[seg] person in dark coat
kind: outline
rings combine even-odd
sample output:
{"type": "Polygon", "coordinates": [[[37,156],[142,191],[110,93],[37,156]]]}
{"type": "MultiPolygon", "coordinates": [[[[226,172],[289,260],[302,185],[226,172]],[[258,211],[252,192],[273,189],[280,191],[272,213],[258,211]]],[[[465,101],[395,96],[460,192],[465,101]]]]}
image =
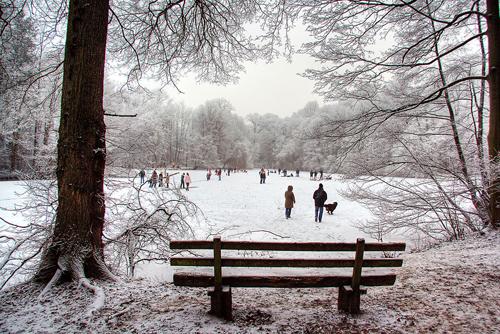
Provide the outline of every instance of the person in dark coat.
{"type": "Polygon", "coordinates": [[[181,189],[185,188],[185,184],[184,180],[185,176],[185,173],[182,173],[180,181],[180,187],[181,189]]]}
{"type": "Polygon", "coordinates": [[[265,172],[264,168],[261,168],[260,173],[259,171],[260,179],[260,184],[265,184],[266,174],[266,170],[265,172]]]}
{"type": "Polygon", "coordinates": [[[143,184],[144,182],[146,173],[145,172],[143,168],[139,173],[140,179],[140,183],[143,184]]]}
{"type": "Polygon", "coordinates": [[[324,202],[325,203],[327,199],[327,194],[324,190],[323,188],[323,184],[320,183],[318,189],[313,193],[313,197],[315,204],[315,222],[321,222],[323,213],[324,202]]]}
{"type": "Polygon", "coordinates": [[[288,189],[285,193],[285,215],[286,219],[289,219],[291,216],[291,211],[294,205],[295,201],[295,197],[293,191],[293,186],[289,185],[288,188],[288,189]]]}

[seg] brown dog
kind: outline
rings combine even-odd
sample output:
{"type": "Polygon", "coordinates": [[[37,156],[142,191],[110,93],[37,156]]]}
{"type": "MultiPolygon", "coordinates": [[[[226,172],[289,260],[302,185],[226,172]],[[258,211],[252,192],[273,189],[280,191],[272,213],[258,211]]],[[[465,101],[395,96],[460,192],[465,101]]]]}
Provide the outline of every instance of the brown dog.
{"type": "Polygon", "coordinates": [[[338,204],[337,202],[334,202],[330,204],[325,204],[324,206],[328,214],[332,215],[334,210],[335,210],[338,204]]]}

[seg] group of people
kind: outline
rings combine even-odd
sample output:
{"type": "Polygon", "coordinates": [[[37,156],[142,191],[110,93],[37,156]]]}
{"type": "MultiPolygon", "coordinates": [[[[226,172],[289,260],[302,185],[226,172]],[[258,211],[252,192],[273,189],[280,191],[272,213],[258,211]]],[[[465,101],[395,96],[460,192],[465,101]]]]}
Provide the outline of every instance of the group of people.
{"type": "MultiPolygon", "coordinates": [[[[294,175],[292,170],[289,175],[287,169],[278,169],[278,174],[284,174],[281,176],[286,177],[293,177],[294,175]]],[[[296,170],[295,171],[295,177],[299,177],[300,173],[300,170],[298,169],[296,170]]]]}
{"type": "MultiPolygon", "coordinates": [[[[221,169],[217,169],[214,171],[216,176],[218,176],[218,180],[221,181],[222,170],[221,169]]],[[[211,177],[212,174],[211,169],[207,169],[207,173],[206,175],[207,181],[210,181],[211,177]]],[[[227,173],[228,177],[230,175],[230,171],[228,168],[227,173]]]]}
{"type": "MultiPolygon", "coordinates": [[[[311,170],[310,173],[310,179],[313,180],[317,180],[318,171],[314,170],[315,171],[311,170]]],[[[319,173],[320,175],[319,180],[322,180],[323,178],[323,170],[320,170],[319,173]]]]}
{"type": "MultiPolygon", "coordinates": [[[[223,171],[226,176],[230,176],[232,174],[230,173],[235,173],[240,172],[247,173],[247,170],[239,170],[235,168],[227,168],[222,169],[218,168],[217,170],[216,168],[214,172],[220,182],[223,171]]],[[[206,175],[207,181],[210,181],[212,174],[212,170],[209,168],[208,167],[206,175]]]]}
{"type": "MultiPolygon", "coordinates": [[[[318,189],[314,191],[313,196],[315,207],[315,222],[321,222],[322,220],[324,206],[327,199],[327,194],[323,187],[323,183],[320,183],[318,189]]],[[[163,187],[169,188],[170,180],[171,176],[179,173],[170,174],[165,172],[165,176],[161,171],[158,175],[156,169],[154,169],[151,176],[148,180],[150,188],[163,187]]],[[[296,201],[293,191],[293,186],[289,185],[285,194],[285,215],[286,219],[291,218],[291,212],[296,201]]],[[[188,172],[181,174],[180,181],[180,188],[189,191],[189,187],[191,183],[191,178],[188,172]]],[[[259,170],[260,182],[261,184],[265,184],[266,177],[268,173],[263,167],[259,170]]],[[[143,168],[139,173],[141,184],[145,184],[146,173],[143,168]]],[[[214,171],[220,181],[221,179],[222,169],[217,169],[214,171]]],[[[212,173],[211,169],[207,169],[207,181],[210,180],[212,173]]],[[[317,177],[317,172],[310,171],[311,180],[312,179],[317,177]]],[[[323,171],[320,169],[320,180],[323,176],[323,171]]],[[[228,168],[228,175],[230,175],[230,171],[228,168]]],[[[282,171],[286,173],[286,169],[282,171]]],[[[299,173],[297,170],[297,177],[299,173]]]]}
{"type": "MultiPolygon", "coordinates": [[[[169,174],[168,172],[165,172],[165,176],[162,172],[158,173],[155,168],[150,177],[147,181],[150,188],[163,187],[169,188],[171,176],[178,174],[178,173],[169,174]]],[[[180,188],[189,191],[189,186],[191,182],[191,178],[189,173],[182,173],[180,180],[180,188]]],[[[143,168],[139,173],[140,181],[141,185],[145,183],[146,177],[146,173],[143,168]]]]}
{"type": "MultiPolygon", "coordinates": [[[[327,193],[323,188],[323,184],[320,183],[318,189],[314,191],[313,196],[315,208],[315,222],[321,223],[323,214],[324,205],[327,199],[327,193]]],[[[291,218],[291,211],[294,206],[295,202],[295,197],[293,191],[293,186],[289,185],[285,194],[285,215],[286,219],[291,218]]]]}

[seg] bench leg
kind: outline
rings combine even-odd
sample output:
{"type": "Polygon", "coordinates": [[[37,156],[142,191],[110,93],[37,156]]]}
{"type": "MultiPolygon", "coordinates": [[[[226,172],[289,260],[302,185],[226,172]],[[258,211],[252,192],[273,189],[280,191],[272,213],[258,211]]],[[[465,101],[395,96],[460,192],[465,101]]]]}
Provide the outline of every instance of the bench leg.
{"type": "Polygon", "coordinates": [[[232,313],[232,294],[230,286],[223,286],[222,289],[214,289],[208,292],[208,294],[211,298],[211,308],[209,313],[228,320],[233,320],[232,313]]]}
{"type": "Polygon", "coordinates": [[[356,314],[360,313],[360,298],[361,294],[365,294],[366,290],[353,291],[350,286],[339,286],[338,305],[338,310],[342,310],[351,314],[356,314]]]}

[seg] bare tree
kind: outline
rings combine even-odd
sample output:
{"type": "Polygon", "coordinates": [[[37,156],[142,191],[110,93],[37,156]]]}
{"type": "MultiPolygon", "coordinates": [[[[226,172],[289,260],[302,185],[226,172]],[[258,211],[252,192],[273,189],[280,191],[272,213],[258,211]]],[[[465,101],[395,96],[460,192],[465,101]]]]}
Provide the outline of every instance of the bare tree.
{"type": "MultiPolygon", "coordinates": [[[[145,189],[145,184],[140,184],[137,178],[129,179],[125,182],[118,180],[110,180],[106,186],[110,191],[108,198],[108,222],[109,226],[104,236],[107,257],[114,271],[123,272],[126,268],[126,274],[133,277],[138,264],[145,262],[158,261],[166,262],[170,258],[171,252],[169,246],[170,240],[177,239],[202,238],[207,236],[197,235],[195,229],[206,223],[197,206],[183,196],[178,188],[168,188],[164,187],[145,189]],[[132,182],[133,187],[129,188],[132,182]]],[[[206,228],[201,230],[210,231],[206,228]]]]}
{"type": "Polygon", "coordinates": [[[62,278],[69,277],[80,282],[101,297],[103,291],[89,282],[88,278],[114,278],[104,263],[103,229],[105,220],[104,171],[106,156],[103,90],[105,55],[119,55],[129,70],[129,83],[139,78],[147,71],[153,71],[166,82],[175,83],[176,76],[183,70],[197,70],[201,78],[221,83],[236,79],[236,73],[242,68],[241,61],[253,59],[260,51],[246,35],[245,25],[255,19],[259,7],[256,1],[184,1],[139,3],[132,1],[115,1],[110,8],[109,1],[90,0],[85,2],[70,0],[69,5],[65,50],[61,116],[59,132],[57,177],[58,185],[58,206],[54,230],[49,246],[45,249],[36,279],[48,283],[47,288],[62,278]],[[107,50],[108,26],[110,43],[107,50]]]}
{"type": "MultiPolygon", "coordinates": [[[[498,84],[495,71],[498,57],[498,2],[493,1],[481,2],[434,0],[413,1],[408,3],[395,1],[384,2],[366,1],[307,2],[303,1],[289,1],[283,6],[291,17],[302,18],[314,40],[304,45],[301,50],[320,60],[321,66],[307,71],[306,76],[316,81],[316,91],[331,100],[345,99],[356,105],[360,112],[349,117],[331,120],[327,125],[319,129],[325,137],[332,139],[350,137],[350,141],[344,142],[346,153],[355,153],[363,145],[382,135],[387,121],[413,123],[410,127],[399,126],[401,133],[395,135],[394,130],[384,137],[388,145],[396,144],[400,150],[393,149],[388,156],[397,157],[402,151],[407,153],[405,161],[387,160],[393,173],[404,164],[425,177],[446,175],[454,179],[461,185],[475,209],[475,217],[495,227],[499,220],[498,189],[498,127],[498,84]],[[418,154],[416,145],[407,145],[408,138],[425,138],[447,137],[447,144],[441,147],[454,152],[452,159],[455,168],[446,170],[441,162],[430,168],[418,154]],[[490,129],[488,134],[489,158],[485,162],[483,121],[489,108],[490,129]],[[430,122],[437,122],[437,128],[426,127],[430,122]],[[385,43],[386,47],[375,47],[376,43],[385,43]],[[486,53],[486,36],[488,41],[486,53]]],[[[446,198],[448,187],[437,187],[452,212],[465,212],[466,203],[451,195],[446,198]]],[[[382,176],[380,166],[377,171],[369,169],[363,172],[382,176]]]]}

